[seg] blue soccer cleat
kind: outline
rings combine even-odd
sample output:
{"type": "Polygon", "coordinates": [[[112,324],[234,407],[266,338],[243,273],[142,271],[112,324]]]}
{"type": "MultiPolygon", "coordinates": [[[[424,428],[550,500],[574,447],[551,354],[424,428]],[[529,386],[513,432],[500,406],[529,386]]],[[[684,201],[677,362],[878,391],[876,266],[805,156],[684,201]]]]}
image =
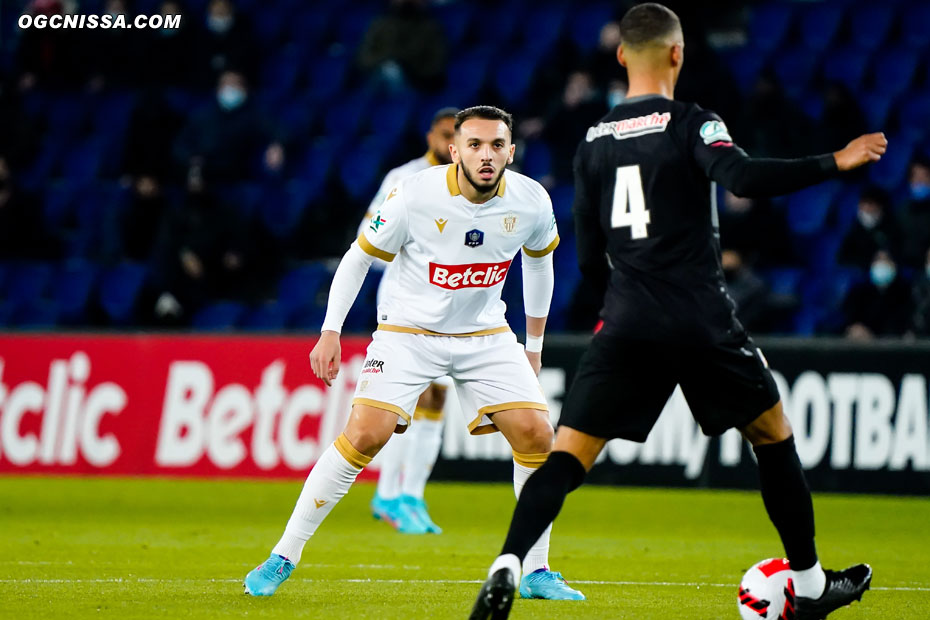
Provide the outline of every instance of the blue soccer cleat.
{"type": "Polygon", "coordinates": [[[400,497],[392,499],[384,499],[376,494],[371,503],[371,507],[374,518],[387,522],[399,532],[409,534],[427,534],[427,527],[402,501],[400,497]]]}
{"type": "Polygon", "coordinates": [[[581,592],[570,587],[559,572],[553,572],[543,568],[524,576],[521,581],[519,591],[522,598],[529,598],[553,600],[585,600],[585,596],[581,592]]]}
{"type": "Polygon", "coordinates": [[[410,495],[402,495],[400,499],[402,504],[413,514],[415,518],[421,522],[426,529],[427,533],[441,534],[442,530],[431,518],[428,512],[426,504],[424,500],[410,495]]]}
{"type": "Polygon", "coordinates": [[[399,502],[399,498],[391,499],[385,499],[376,493],[370,504],[372,514],[375,519],[385,521],[393,525],[393,521],[398,508],[399,502]]]}
{"type": "Polygon", "coordinates": [[[253,596],[272,596],[279,586],[289,577],[295,566],[291,561],[282,556],[272,553],[267,560],[247,574],[244,581],[245,592],[253,596]]]}

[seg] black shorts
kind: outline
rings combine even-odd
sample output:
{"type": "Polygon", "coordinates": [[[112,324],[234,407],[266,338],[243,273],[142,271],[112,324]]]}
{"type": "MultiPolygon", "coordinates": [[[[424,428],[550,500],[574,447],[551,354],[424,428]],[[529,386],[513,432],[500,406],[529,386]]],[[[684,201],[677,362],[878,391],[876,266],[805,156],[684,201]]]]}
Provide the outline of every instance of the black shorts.
{"type": "Polygon", "coordinates": [[[644,442],[676,386],[680,385],[693,416],[706,435],[718,435],[731,428],[743,427],[776,404],[780,398],[776,385],[763,355],[748,336],[733,343],[697,347],[620,338],[601,332],[595,336],[579,363],[578,369],[562,409],[560,424],[597,437],[616,438],[644,442]]]}

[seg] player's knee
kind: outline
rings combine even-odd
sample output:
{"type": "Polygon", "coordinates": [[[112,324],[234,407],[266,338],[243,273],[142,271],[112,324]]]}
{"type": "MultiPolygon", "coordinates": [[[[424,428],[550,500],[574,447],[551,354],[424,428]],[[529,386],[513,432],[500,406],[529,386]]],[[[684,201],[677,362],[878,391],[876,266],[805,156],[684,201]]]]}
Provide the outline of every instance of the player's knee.
{"type": "Polygon", "coordinates": [[[552,452],[551,451],[554,440],[554,432],[551,425],[546,421],[539,421],[525,425],[520,434],[522,439],[521,452],[535,453],[535,454],[552,452]]]}

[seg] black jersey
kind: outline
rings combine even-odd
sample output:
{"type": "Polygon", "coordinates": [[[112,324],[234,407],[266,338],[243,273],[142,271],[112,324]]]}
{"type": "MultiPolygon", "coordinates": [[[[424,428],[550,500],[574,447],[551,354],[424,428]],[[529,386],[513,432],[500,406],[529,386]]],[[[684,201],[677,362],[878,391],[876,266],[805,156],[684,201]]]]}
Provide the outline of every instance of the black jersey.
{"type": "Polygon", "coordinates": [[[832,155],[789,160],[751,159],[732,141],[721,117],[694,104],[673,101],[657,95],[632,98],[612,109],[598,124],[589,129],[576,154],[574,215],[580,268],[588,276],[606,278],[609,269],[609,281],[601,315],[606,331],[625,337],[662,341],[685,339],[693,344],[708,344],[744,337],[744,332],[735,315],[735,306],[727,294],[721,265],[717,226],[715,182],[740,195],[770,195],[790,192],[824,180],[837,171],[832,155]]]}

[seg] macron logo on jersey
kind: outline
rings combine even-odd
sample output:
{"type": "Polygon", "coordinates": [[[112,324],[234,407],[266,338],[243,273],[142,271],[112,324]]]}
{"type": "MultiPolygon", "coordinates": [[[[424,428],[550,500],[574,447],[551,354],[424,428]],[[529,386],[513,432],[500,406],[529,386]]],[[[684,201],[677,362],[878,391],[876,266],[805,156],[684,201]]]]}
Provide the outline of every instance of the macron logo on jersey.
{"type": "Polygon", "coordinates": [[[617,140],[632,138],[648,134],[664,132],[669,124],[671,117],[670,112],[659,113],[655,112],[649,115],[600,123],[596,126],[588,129],[586,137],[586,142],[592,142],[599,137],[610,136],[617,140]]]}
{"type": "Polygon", "coordinates": [[[512,260],[498,263],[483,263],[460,265],[443,265],[430,262],[430,283],[448,290],[456,290],[466,288],[488,288],[503,282],[512,260]]]}

